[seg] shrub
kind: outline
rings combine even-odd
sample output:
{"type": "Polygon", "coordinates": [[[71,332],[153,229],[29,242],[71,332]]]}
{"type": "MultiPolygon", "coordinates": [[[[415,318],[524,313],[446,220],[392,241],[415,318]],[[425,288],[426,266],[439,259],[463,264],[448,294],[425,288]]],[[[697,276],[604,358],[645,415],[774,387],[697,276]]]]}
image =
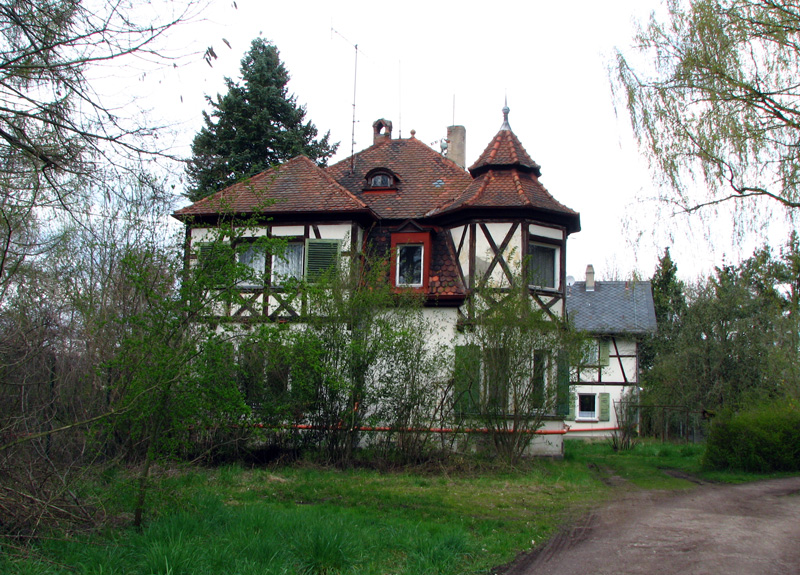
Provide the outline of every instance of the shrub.
{"type": "Polygon", "coordinates": [[[780,403],[773,403],[746,411],[721,417],[712,423],[704,457],[704,464],[709,467],[720,469],[734,469],[753,472],[800,471],[800,410],[790,404],[780,403]]]}

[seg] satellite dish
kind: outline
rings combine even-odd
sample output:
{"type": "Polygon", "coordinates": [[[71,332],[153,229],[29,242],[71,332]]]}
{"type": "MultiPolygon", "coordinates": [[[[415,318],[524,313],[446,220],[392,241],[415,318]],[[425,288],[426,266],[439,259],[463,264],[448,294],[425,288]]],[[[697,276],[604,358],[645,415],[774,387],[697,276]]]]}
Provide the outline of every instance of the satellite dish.
{"type": "Polygon", "coordinates": [[[566,279],[567,285],[569,287],[573,286],[575,282],[575,278],[573,276],[569,275],[566,279]]]}

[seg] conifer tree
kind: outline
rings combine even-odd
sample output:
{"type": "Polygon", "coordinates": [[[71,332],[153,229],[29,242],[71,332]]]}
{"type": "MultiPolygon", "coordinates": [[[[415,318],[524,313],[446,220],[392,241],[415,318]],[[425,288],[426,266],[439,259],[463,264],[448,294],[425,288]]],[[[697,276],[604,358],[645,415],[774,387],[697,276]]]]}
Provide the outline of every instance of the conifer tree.
{"type": "Polygon", "coordinates": [[[195,137],[192,146],[192,157],[186,170],[189,181],[187,195],[192,201],[196,201],[241,179],[255,174],[302,153],[322,165],[334,154],[338,145],[329,143],[329,131],[321,138],[317,138],[318,131],[314,124],[305,120],[306,108],[297,104],[295,95],[289,93],[287,86],[290,77],[275,46],[261,37],[252,41],[250,49],[241,61],[241,83],[226,77],[227,94],[207,99],[212,111],[203,113],[205,125],[195,137]]]}

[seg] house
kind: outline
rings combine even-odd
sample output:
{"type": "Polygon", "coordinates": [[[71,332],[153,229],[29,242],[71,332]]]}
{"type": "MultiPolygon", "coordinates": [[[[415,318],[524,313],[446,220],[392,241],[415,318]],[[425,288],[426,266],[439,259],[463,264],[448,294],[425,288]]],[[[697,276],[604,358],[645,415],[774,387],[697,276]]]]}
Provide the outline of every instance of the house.
{"type": "Polygon", "coordinates": [[[593,266],[588,265],[585,280],[568,286],[566,305],[568,316],[576,328],[591,335],[593,342],[583,364],[572,371],[573,395],[566,420],[570,437],[606,437],[618,429],[625,402],[636,402],[639,386],[639,347],[641,339],[656,332],[656,320],[650,281],[595,281],[593,266]]]}
{"type": "MultiPolygon", "coordinates": [[[[390,282],[399,289],[415,290],[426,296],[426,313],[436,321],[441,342],[458,342],[460,331],[482,313],[481,298],[489,302],[522,275],[528,277],[531,302],[552,318],[565,316],[567,236],[580,230],[580,214],[558,202],[540,183],[541,168],[529,155],[509,126],[509,109],[505,106],[501,128],[476,161],[465,170],[465,129],[461,126],[449,126],[447,155],[436,152],[416,138],[413,129],[409,138],[393,138],[391,122],[381,118],[373,124],[373,145],[325,169],[302,156],[231,186],[174,213],[187,227],[187,258],[194,261],[223,218],[233,215],[254,220],[256,229],[251,235],[283,238],[287,243],[286,254],[281,259],[254,252],[242,256],[263,280],[240,286],[247,297],[241,305],[220,307],[219,318],[236,322],[303,321],[302,300],[281,285],[286,277],[311,279],[339,258],[353,258],[371,249],[390,257],[390,282]]],[[[560,453],[563,416],[552,413],[541,435],[545,451],[560,453]]],[[[538,371],[550,386],[555,384],[555,360],[542,354],[538,371]]]]}

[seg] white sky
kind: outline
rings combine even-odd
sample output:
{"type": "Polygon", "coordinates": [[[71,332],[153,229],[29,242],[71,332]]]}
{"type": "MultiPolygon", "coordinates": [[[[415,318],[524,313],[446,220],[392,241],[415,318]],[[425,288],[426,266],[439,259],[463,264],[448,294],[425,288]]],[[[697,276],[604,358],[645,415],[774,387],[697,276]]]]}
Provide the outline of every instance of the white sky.
{"type": "Polygon", "coordinates": [[[165,40],[174,51],[214,49],[219,58],[210,67],[198,57],[190,64],[150,74],[130,89],[141,93],[154,118],[166,118],[178,127],[174,151],[188,157],[191,140],[202,124],[202,111],[208,109],[204,96],[224,92],[223,76],[238,78],[239,64],[252,39],[260,35],[276,44],[292,77],[289,88],[307,108],[307,116],[322,133],[330,129],[332,141],[341,143],[333,162],[349,156],[353,123],[354,43],[358,45],[355,141],[356,152],[372,144],[372,121],[382,117],[394,122],[394,136],[408,137],[413,128],[418,139],[429,144],[442,139],[453,120],[467,128],[467,165],[471,165],[501,126],[504,97],[508,98],[510,125],[533,159],[542,166],[542,182],[557,200],[581,213],[582,231],[569,237],[567,272],[581,281],[586,265],[592,262],[600,279],[627,278],[634,270],[649,278],[664,247],[669,246],[681,273],[687,279],[748,254],[762,241],[758,236],[736,245],[730,217],[721,216],[705,229],[694,219],[672,217],[649,198],[656,196],[646,166],[635,147],[625,109],[614,112],[608,70],[615,46],[624,49],[631,44],[635,20],[644,20],[659,4],[656,0],[475,2],[471,1],[306,1],[302,2],[238,0],[213,0],[198,20],[172,30],[165,40]]]}

